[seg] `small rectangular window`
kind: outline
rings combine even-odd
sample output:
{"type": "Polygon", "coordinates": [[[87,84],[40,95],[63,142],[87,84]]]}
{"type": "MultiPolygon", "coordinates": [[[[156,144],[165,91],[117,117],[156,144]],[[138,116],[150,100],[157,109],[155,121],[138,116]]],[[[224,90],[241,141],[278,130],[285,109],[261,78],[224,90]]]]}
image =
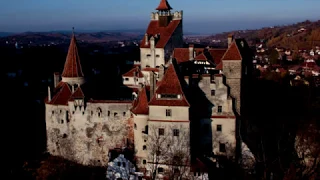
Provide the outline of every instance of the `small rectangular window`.
{"type": "Polygon", "coordinates": [[[226,152],[226,148],[224,143],[220,143],[219,147],[219,151],[222,152],[226,152]]]}
{"type": "Polygon", "coordinates": [[[179,129],[174,129],[173,132],[174,137],[175,136],[179,136],[179,129]]]}
{"type": "Polygon", "coordinates": [[[159,167],[158,169],[158,173],[163,173],[164,172],[163,168],[159,167]]]}
{"type": "Polygon", "coordinates": [[[211,90],[211,96],[215,96],[215,90],[211,90]]]}
{"type": "Polygon", "coordinates": [[[159,135],[162,136],[164,135],[164,129],[163,128],[159,128],[159,135]]]}
{"type": "Polygon", "coordinates": [[[166,115],[167,117],[171,117],[172,115],[171,109],[166,109],[166,115]]]}
{"type": "Polygon", "coordinates": [[[222,130],[222,125],[217,125],[217,131],[221,132],[222,130]]]}
{"type": "Polygon", "coordinates": [[[222,113],[222,106],[218,106],[218,113],[222,113]]]}
{"type": "Polygon", "coordinates": [[[125,81],[129,81],[129,78],[125,78],[125,81]]]}

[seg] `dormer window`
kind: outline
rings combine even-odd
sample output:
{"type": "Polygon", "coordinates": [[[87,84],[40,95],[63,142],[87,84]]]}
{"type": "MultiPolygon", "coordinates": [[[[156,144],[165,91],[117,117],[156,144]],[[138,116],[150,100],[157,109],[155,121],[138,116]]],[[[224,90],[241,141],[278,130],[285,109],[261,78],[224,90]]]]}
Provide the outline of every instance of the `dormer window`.
{"type": "Polygon", "coordinates": [[[160,96],[161,98],[172,99],[177,99],[178,97],[178,95],[174,94],[161,94],[160,96]]]}

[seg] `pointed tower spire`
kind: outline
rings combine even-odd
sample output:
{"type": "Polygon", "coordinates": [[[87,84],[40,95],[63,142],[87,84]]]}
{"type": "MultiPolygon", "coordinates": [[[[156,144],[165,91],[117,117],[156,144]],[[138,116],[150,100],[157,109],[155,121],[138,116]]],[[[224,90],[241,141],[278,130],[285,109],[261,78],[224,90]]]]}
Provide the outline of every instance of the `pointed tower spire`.
{"type": "Polygon", "coordinates": [[[168,11],[172,9],[172,8],[168,2],[167,0],[161,0],[160,3],[156,9],[156,10],[161,11],[168,11]]]}
{"type": "Polygon", "coordinates": [[[80,84],[80,85],[84,83],[84,75],[82,71],[81,63],[80,62],[80,58],[78,52],[77,44],[74,32],[74,28],[73,27],[71,40],[69,48],[68,53],[64,67],[64,69],[62,75],[62,81],[65,82],[66,82],[72,85],[75,84],[80,84]]]}

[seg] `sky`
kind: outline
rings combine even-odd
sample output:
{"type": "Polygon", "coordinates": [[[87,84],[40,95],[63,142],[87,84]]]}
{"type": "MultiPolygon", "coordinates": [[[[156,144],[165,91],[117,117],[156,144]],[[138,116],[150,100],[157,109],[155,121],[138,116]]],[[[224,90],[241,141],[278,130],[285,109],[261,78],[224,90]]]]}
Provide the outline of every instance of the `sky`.
{"type": "MultiPolygon", "coordinates": [[[[77,30],[89,30],[93,31],[112,30],[146,29],[150,18],[150,13],[156,11],[155,9],[161,0],[0,0],[0,32],[50,31],[63,30],[71,30],[73,26],[77,30]]],[[[262,27],[277,25],[288,24],[306,20],[320,20],[320,0],[168,0],[174,11],[179,10],[183,10],[183,19],[184,33],[189,32],[205,34],[210,34],[241,29],[254,29],[262,27]]]]}

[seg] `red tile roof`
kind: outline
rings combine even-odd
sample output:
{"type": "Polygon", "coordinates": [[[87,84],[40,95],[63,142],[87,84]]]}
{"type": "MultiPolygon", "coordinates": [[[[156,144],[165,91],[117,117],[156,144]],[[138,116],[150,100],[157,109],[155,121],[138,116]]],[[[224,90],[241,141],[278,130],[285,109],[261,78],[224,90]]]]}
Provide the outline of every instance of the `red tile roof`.
{"type": "Polygon", "coordinates": [[[53,93],[54,94],[52,100],[49,102],[47,101],[48,104],[59,105],[68,105],[68,101],[72,94],[72,93],[68,84],[64,82],[60,82],[55,89],[53,93]]]}
{"type": "Polygon", "coordinates": [[[205,53],[202,53],[200,54],[194,58],[195,60],[206,61],[207,59],[207,57],[203,54],[205,53]]]}
{"type": "Polygon", "coordinates": [[[235,42],[233,42],[228,49],[222,58],[222,60],[242,60],[242,57],[238,48],[235,42]]]}
{"type": "Polygon", "coordinates": [[[71,99],[74,100],[72,99],[77,99],[84,98],[85,97],[83,92],[81,88],[82,87],[78,87],[74,93],[72,94],[71,99]]]}
{"type": "Polygon", "coordinates": [[[221,62],[218,64],[217,65],[215,68],[218,70],[222,70],[223,69],[222,62],[221,62]]]}
{"type": "Polygon", "coordinates": [[[157,10],[162,11],[171,10],[172,8],[168,2],[167,0],[161,0],[160,3],[156,9],[157,10]]]}
{"type": "Polygon", "coordinates": [[[144,77],[142,73],[138,67],[134,67],[134,68],[127,72],[128,73],[123,74],[124,77],[135,77],[135,76],[140,78],[144,77]]]}
{"type": "Polygon", "coordinates": [[[69,48],[68,53],[64,67],[63,74],[62,72],[62,77],[83,77],[84,75],[82,71],[79,54],[78,53],[77,45],[75,36],[73,33],[71,40],[69,48]]]}
{"type": "Polygon", "coordinates": [[[148,101],[147,95],[146,92],[146,88],[144,87],[139,93],[138,98],[135,105],[131,110],[132,113],[137,114],[145,114],[145,115],[149,114],[148,101]]]}
{"type": "Polygon", "coordinates": [[[212,57],[213,57],[214,63],[218,65],[219,64],[220,64],[222,58],[225,53],[226,53],[227,49],[209,49],[209,52],[212,57]]]}
{"type": "MultiPolygon", "coordinates": [[[[158,35],[158,38],[160,39],[156,39],[156,45],[155,43],[156,48],[164,48],[170,39],[172,35],[181,22],[181,20],[173,20],[165,27],[159,27],[159,24],[157,20],[152,20],[149,24],[149,25],[146,32],[147,33],[149,38],[152,36],[158,35]]],[[[143,37],[143,38],[140,45],[141,48],[150,48],[150,43],[147,44],[149,45],[145,45],[145,37],[143,37]]]]}
{"type": "Polygon", "coordinates": [[[170,64],[163,78],[160,82],[153,97],[149,103],[149,105],[169,106],[190,106],[184,95],[180,82],[175,70],[174,65],[170,64]],[[175,99],[171,100],[165,99],[157,99],[156,94],[168,94],[181,95],[181,99],[175,99]]]}
{"type": "Polygon", "coordinates": [[[178,64],[185,62],[188,62],[190,58],[189,57],[189,48],[175,48],[173,54],[173,58],[175,58],[178,64]]]}

